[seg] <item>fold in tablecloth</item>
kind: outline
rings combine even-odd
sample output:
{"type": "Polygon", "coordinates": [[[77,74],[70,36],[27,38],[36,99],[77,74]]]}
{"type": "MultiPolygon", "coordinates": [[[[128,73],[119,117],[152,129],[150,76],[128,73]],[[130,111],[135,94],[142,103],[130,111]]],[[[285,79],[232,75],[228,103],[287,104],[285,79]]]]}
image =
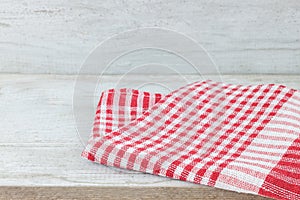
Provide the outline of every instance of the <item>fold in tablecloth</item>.
{"type": "Polygon", "coordinates": [[[234,191],[256,194],[277,199],[300,199],[300,92],[281,85],[270,84],[245,86],[220,83],[207,80],[193,83],[178,89],[167,95],[149,93],[131,89],[109,90],[102,93],[97,109],[92,136],[81,156],[100,164],[144,172],[234,191]]]}

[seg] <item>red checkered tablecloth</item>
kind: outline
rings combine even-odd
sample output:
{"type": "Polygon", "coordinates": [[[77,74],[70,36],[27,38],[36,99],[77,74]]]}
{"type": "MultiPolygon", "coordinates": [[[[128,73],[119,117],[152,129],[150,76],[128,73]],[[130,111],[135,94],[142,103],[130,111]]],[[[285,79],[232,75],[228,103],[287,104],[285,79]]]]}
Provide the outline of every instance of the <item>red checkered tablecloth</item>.
{"type": "Polygon", "coordinates": [[[90,160],[100,164],[144,172],[234,191],[256,194],[277,199],[300,199],[300,92],[281,85],[269,84],[243,86],[210,81],[193,82],[166,95],[149,93],[131,89],[109,90],[103,92],[98,105],[92,134],[82,156],[90,160]]]}

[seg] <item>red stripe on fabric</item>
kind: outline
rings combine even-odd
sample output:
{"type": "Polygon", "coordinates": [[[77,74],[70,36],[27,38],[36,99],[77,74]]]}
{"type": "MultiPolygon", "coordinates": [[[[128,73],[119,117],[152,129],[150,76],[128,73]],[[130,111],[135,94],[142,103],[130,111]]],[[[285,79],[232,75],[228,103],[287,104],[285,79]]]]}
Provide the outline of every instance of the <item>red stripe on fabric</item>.
{"type": "MultiPolygon", "coordinates": [[[[150,115],[150,112],[145,112],[141,117],[129,123],[131,124],[128,125],[123,127],[119,130],[115,131],[110,134],[106,135],[106,139],[109,140],[116,136],[118,136],[124,131],[128,130],[130,126],[135,126],[141,121],[149,115],[150,115]]],[[[113,151],[114,147],[115,144],[113,142],[111,145],[105,148],[103,157],[104,159],[101,160],[102,163],[107,163],[107,161],[105,158],[108,158],[109,154],[113,151]]],[[[122,147],[125,148],[120,150],[117,154],[118,155],[124,155],[125,151],[123,150],[126,149],[127,149],[132,145],[130,145],[122,147]]],[[[139,131],[127,136],[128,139],[133,138],[139,134],[139,131]]],[[[120,159],[117,159],[115,164],[114,162],[115,167],[116,166],[120,166],[120,159]]],[[[146,123],[146,127],[151,126],[153,125],[151,120],[151,122],[146,123]]],[[[122,143],[123,138],[119,139],[120,140],[114,141],[117,143],[122,143]]],[[[161,102],[162,103],[166,102],[165,101],[165,100],[161,102]]],[[[152,96],[155,97],[155,96],[156,95],[152,96]]],[[[153,107],[155,107],[154,105],[153,107]]],[[[117,156],[119,157],[121,156],[117,156]]],[[[132,99],[132,96],[131,97],[132,99]]]]}
{"type": "MultiPolygon", "coordinates": [[[[298,133],[294,130],[286,128],[282,128],[270,127],[266,127],[265,129],[266,131],[270,131],[276,133],[283,134],[281,133],[286,133],[294,135],[298,135],[298,133]]],[[[285,138],[287,138],[286,136],[285,138]]]]}
{"type": "Polygon", "coordinates": [[[256,191],[260,188],[257,185],[250,183],[244,180],[241,180],[233,176],[226,175],[224,174],[219,175],[221,176],[222,180],[221,182],[231,186],[233,186],[237,188],[239,188],[250,191],[256,191]]]}
{"type": "MultiPolygon", "coordinates": [[[[158,121],[166,115],[170,110],[168,106],[164,109],[163,109],[159,116],[154,116],[154,119],[150,121],[147,121],[145,126],[139,128],[139,130],[128,135],[128,138],[130,138],[134,139],[142,132],[146,131],[146,127],[150,127],[154,126],[153,121],[158,121]]],[[[136,124],[140,121],[144,120],[149,114],[150,116],[150,112],[146,111],[143,116],[129,124],[128,127],[123,127],[122,129],[117,132],[113,132],[112,134],[120,135],[121,132],[127,130],[129,126],[136,126],[136,124]]],[[[180,92],[182,92],[182,96],[186,96],[188,94],[197,87],[198,87],[207,83],[206,82],[202,82],[199,84],[192,84],[195,86],[181,88],[181,89],[176,91],[184,90],[180,92]]],[[[155,135],[155,132],[149,134],[151,135],[137,140],[133,141],[130,146],[140,144],[148,140],[153,136],[155,135]]],[[[164,99],[160,101],[160,105],[166,102],[172,95],[170,94],[164,97],[164,99]]],[[[121,148],[120,150],[117,154],[118,157],[122,157],[124,155],[125,151],[121,148]]],[[[155,104],[151,109],[154,110],[158,109],[159,105],[155,104]]],[[[136,155],[135,157],[132,153],[131,159],[130,157],[129,160],[135,160],[136,155]]],[[[111,153],[111,151],[105,151],[106,155],[111,153]]],[[[120,162],[116,162],[114,165],[119,166],[120,162]]],[[[126,167],[129,169],[132,169],[132,165],[126,167]]],[[[172,106],[173,103],[169,103],[169,106],[172,106]]],[[[129,146],[125,147],[122,147],[126,149],[129,147],[129,146]]],[[[117,141],[122,141],[122,139],[121,139],[117,141]]]]}
{"type": "Polygon", "coordinates": [[[296,121],[300,121],[300,117],[297,117],[293,115],[289,114],[281,114],[281,117],[284,118],[296,121]]]}
{"type": "Polygon", "coordinates": [[[103,101],[103,97],[105,93],[103,91],[100,96],[100,97],[97,107],[96,114],[100,114],[100,109],[103,102],[101,101],[103,101]]]}
{"type": "MultiPolygon", "coordinates": [[[[163,141],[169,137],[170,135],[174,133],[174,129],[172,129],[167,132],[167,133],[151,143],[140,148],[136,148],[134,152],[131,155],[129,159],[133,161],[135,161],[137,157],[141,152],[146,150],[151,147],[158,145],[163,141]]],[[[143,141],[144,142],[152,138],[156,133],[160,132],[167,127],[165,126],[169,124],[167,123],[171,123],[170,119],[169,119],[165,121],[165,124],[163,124],[154,132],[149,133],[150,137],[145,137],[135,142],[134,144],[139,143],[139,141],[143,141]]],[[[176,104],[172,103],[175,101],[171,101],[165,110],[167,110],[168,111],[162,115],[161,115],[154,117],[154,121],[158,121],[167,116],[167,112],[168,113],[175,107],[176,107],[176,104]]],[[[194,87],[189,87],[186,92],[185,90],[182,94],[183,97],[187,96],[190,93],[196,88],[194,87]]],[[[178,118],[179,116],[178,114],[174,114],[170,117],[174,119],[174,120],[178,118]]],[[[181,107],[174,113],[183,112],[183,109],[181,107]]],[[[128,168],[132,168],[133,167],[130,162],[127,166],[128,168]]],[[[211,88],[207,87],[206,89],[208,90],[211,88]]],[[[206,83],[204,82],[201,84],[203,85],[206,83]]],[[[143,164],[145,164],[144,161],[143,164]]]]}
{"type": "Polygon", "coordinates": [[[114,97],[114,90],[112,89],[111,88],[108,92],[106,104],[106,114],[105,127],[106,125],[105,129],[105,133],[108,133],[112,131],[113,114],[112,109],[114,97]]]}
{"type": "Polygon", "coordinates": [[[132,122],[135,118],[136,120],[137,114],[137,103],[139,95],[139,92],[137,90],[133,90],[132,92],[130,107],[130,112],[131,120],[132,122]]]}
{"type": "MultiPolygon", "coordinates": [[[[105,153],[100,157],[100,163],[106,165],[108,165],[108,160],[109,154],[105,153]]],[[[115,147],[114,147],[116,144],[112,145],[109,145],[106,149],[107,152],[111,152],[115,147]]],[[[103,143],[104,142],[99,142],[97,146],[99,146],[98,149],[103,143]]],[[[97,148],[96,146],[95,144],[95,148],[97,148]]]]}
{"type": "MultiPolygon", "coordinates": [[[[243,159],[244,160],[235,160],[236,163],[245,164],[245,165],[249,165],[257,167],[264,169],[268,169],[269,171],[270,167],[269,166],[256,162],[255,163],[252,161],[250,161],[248,162],[243,159]]],[[[253,157],[252,158],[254,160],[259,161],[261,160],[258,160],[253,157]]],[[[274,163],[276,162],[274,161],[270,161],[274,163]]]]}
{"type": "MultiPolygon", "coordinates": [[[[299,200],[300,198],[300,197],[299,193],[295,193],[291,191],[287,190],[275,185],[271,184],[268,182],[264,182],[264,191],[261,195],[260,193],[257,194],[263,196],[268,197],[273,199],[288,200],[299,200]]],[[[273,183],[274,182],[278,179],[273,179],[273,183]]],[[[299,187],[297,186],[293,185],[296,187],[299,187]]],[[[271,178],[270,180],[272,180],[271,178]]]]}
{"type": "Polygon", "coordinates": [[[100,122],[100,117],[101,107],[103,99],[104,94],[102,91],[100,98],[100,99],[97,106],[96,113],[94,120],[93,128],[92,132],[93,132],[92,138],[100,137],[100,132],[99,134],[100,126],[99,128],[100,122]]]}
{"type": "Polygon", "coordinates": [[[243,155],[239,157],[241,157],[241,158],[250,160],[254,160],[263,162],[268,163],[273,163],[274,164],[278,162],[271,159],[259,157],[253,156],[243,155]]]}
{"type": "Polygon", "coordinates": [[[281,199],[300,199],[300,153],[292,153],[295,152],[300,152],[300,137],[298,137],[288,149],[276,166],[272,170],[266,178],[259,192],[260,195],[281,199]],[[294,181],[284,181],[285,177],[294,179],[294,181]],[[293,162],[286,162],[286,160],[293,160],[293,162]]]}
{"type": "MultiPolygon", "coordinates": [[[[274,172],[274,176],[278,178],[282,177],[281,178],[281,180],[292,184],[299,184],[300,179],[300,170],[296,171],[294,170],[296,169],[300,169],[300,163],[295,162],[291,162],[281,161],[280,165],[279,165],[271,170],[274,172]],[[286,170],[292,168],[293,170],[292,171],[286,170]],[[288,173],[288,176],[285,175],[288,173]]],[[[300,158],[299,154],[289,154],[290,157],[296,158],[296,161],[300,159],[300,158]]]]}
{"type": "MultiPolygon", "coordinates": [[[[299,102],[300,103],[300,95],[299,91],[292,89],[290,90],[294,90],[292,91],[297,92],[298,95],[295,95],[293,99],[299,102]]],[[[298,105],[300,106],[300,104],[298,105]]]]}
{"type": "Polygon", "coordinates": [[[287,107],[286,106],[285,111],[288,111],[292,113],[298,115],[296,116],[300,116],[300,110],[296,110],[296,109],[291,107],[287,107]]]}
{"type": "Polygon", "coordinates": [[[125,123],[126,113],[125,113],[127,96],[126,89],[124,89],[124,88],[120,90],[119,104],[118,115],[119,113],[118,118],[118,127],[120,127],[124,125],[125,123]]]}
{"type": "Polygon", "coordinates": [[[99,149],[103,142],[101,139],[100,141],[96,142],[95,143],[89,151],[90,152],[86,152],[88,156],[87,157],[89,160],[94,161],[95,161],[96,155],[97,150],[99,149]]]}
{"type": "MultiPolygon", "coordinates": [[[[237,105],[232,113],[228,115],[228,117],[226,121],[225,121],[221,123],[225,123],[225,124],[217,126],[213,131],[216,135],[218,131],[219,131],[232,119],[236,116],[237,112],[240,112],[240,108],[246,105],[247,102],[254,96],[254,92],[258,92],[260,90],[259,89],[263,86],[259,85],[257,87],[252,90],[250,94],[245,97],[245,100],[241,101],[239,105],[237,105]]],[[[206,151],[203,155],[201,155],[202,158],[207,157],[218,147],[218,145],[228,137],[230,132],[233,132],[234,129],[232,128],[238,126],[239,124],[238,122],[244,118],[246,117],[242,116],[235,124],[233,124],[231,128],[227,131],[227,136],[226,134],[221,136],[211,147],[211,148],[206,151]]],[[[202,179],[202,177],[208,168],[208,167],[212,165],[213,160],[208,162],[202,167],[202,168],[198,170],[197,175],[194,180],[195,182],[199,183],[202,179]]],[[[237,102],[238,98],[243,97],[244,93],[242,92],[235,97],[231,103],[234,104],[237,102]]],[[[192,169],[194,167],[192,166],[186,166],[192,169]]],[[[194,161],[190,162],[193,163],[194,161]]],[[[186,170],[185,168],[184,171],[186,170]]]]}
{"type": "MultiPolygon", "coordinates": [[[[262,105],[263,111],[262,110],[257,113],[250,121],[250,123],[245,126],[243,130],[243,131],[238,132],[237,134],[225,147],[216,157],[211,160],[213,161],[206,163],[210,165],[202,167],[205,168],[203,169],[198,170],[202,173],[197,173],[199,176],[204,175],[206,171],[213,163],[223,159],[221,158],[227,154],[229,149],[230,149],[237,143],[238,143],[241,138],[245,135],[247,131],[251,129],[255,122],[258,121],[259,117],[262,116],[265,110],[264,107],[270,104],[264,103],[266,104],[262,105]]],[[[263,90],[263,94],[257,97],[257,98],[254,102],[254,103],[251,103],[250,108],[245,111],[245,115],[242,116],[227,132],[224,136],[223,142],[225,140],[226,140],[229,135],[228,133],[232,133],[237,127],[241,125],[242,121],[247,119],[252,112],[253,112],[255,107],[258,105],[256,102],[258,102],[262,99],[263,99],[265,94],[269,92],[272,86],[269,85],[268,87],[263,90]]],[[[216,180],[219,174],[217,172],[222,169],[223,169],[223,164],[219,165],[217,169],[211,174],[209,184],[211,185],[215,184],[213,182],[216,180]]],[[[245,143],[249,143],[251,141],[247,140],[246,139],[245,143]]],[[[242,148],[242,152],[245,148],[242,148]]],[[[238,154],[236,153],[231,156],[238,154]]],[[[238,152],[240,149],[240,148],[239,147],[238,152]]],[[[275,91],[273,94],[274,95],[275,91]]]]}
{"type": "Polygon", "coordinates": [[[299,129],[300,127],[300,125],[298,124],[287,121],[279,120],[272,120],[272,123],[278,125],[282,125],[290,127],[297,128],[299,129]]]}
{"type": "MultiPolygon", "coordinates": [[[[214,137],[217,133],[217,131],[215,130],[210,133],[207,134],[209,135],[198,144],[196,145],[194,149],[189,152],[188,153],[187,155],[191,156],[197,153],[198,152],[194,150],[202,147],[204,143],[208,141],[210,137],[211,138],[214,137]]],[[[232,107],[237,100],[243,96],[242,94],[243,94],[249,90],[249,87],[246,87],[238,94],[234,96],[233,95],[233,99],[231,99],[229,104],[226,105],[225,109],[228,110],[232,107]]],[[[197,158],[185,166],[185,167],[183,171],[180,176],[181,181],[182,180],[186,180],[190,170],[195,166],[193,165],[198,158],[197,158]]],[[[174,174],[175,171],[177,166],[183,162],[184,158],[184,156],[181,157],[173,162],[170,166],[169,173],[169,175],[174,174]],[[172,168],[174,168],[173,171],[174,171],[172,174],[172,168]]],[[[197,132],[198,136],[195,140],[207,130],[207,128],[206,126],[202,126],[197,132]]],[[[217,113],[217,116],[222,116],[226,113],[224,112],[226,111],[222,110],[217,113]]],[[[233,91],[230,92],[232,93],[226,93],[227,98],[229,98],[233,93],[233,91]]],[[[212,121],[216,121],[218,119],[217,117],[212,121]]],[[[235,87],[234,90],[235,91],[239,88],[235,87]]]]}
{"type": "MultiPolygon", "coordinates": [[[[186,127],[182,132],[178,133],[177,137],[173,138],[169,143],[167,143],[163,146],[155,149],[144,157],[141,163],[141,167],[140,169],[141,171],[145,171],[148,167],[149,162],[152,157],[156,156],[162,151],[166,151],[170,148],[175,144],[179,142],[179,138],[183,138],[186,137],[188,132],[192,130],[191,126],[195,127],[196,126],[200,123],[201,123],[201,119],[198,118],[190,124],[192,125],[186,127]]],[[[186,141],[177,148],[174,150],[170,152],[168,152],[168,155],[161,157],[163,158],[158,159],[154,165],[153,171],[156,173],[160,173],[160,172],[162,161],[175,154],[182,151],[193,142],[198,135],[198,133],[195,133],[195,134],[186,139],[186,141]]],[[[205,101],[208,101],[214,97],[219,93],[228,88],[228,86],[226,85],[215,91],[206,98],[205,101]]],[[[201,93],[197,93],[196,95],[191,98],[192,99],[197,99],[204,95],[201,93]]],[[[197,114],[197,112],[195,109],[190,112],[187,116],[193,116],[197,114]]],[[[204,106],[203,102],[200,102],[198,108],[199,110],[203,108],[204,106]]],[[[212,88],[216,86],[217,85],[213,85],[209,87],[211,88],[204,89],[207,91],[211,90],[212,88]]],[[[163,140],[168,139],[168,137],[162,136],[161,139],[163,140]]],[[[209,114],[208,110],[213,108],[211,107],[205,111],[203,112],[209,114]]],[[[182,121],[188,121],[189,119],[190,118],[186,118],[181,120],[182,121]]],[[[221,96],[219,100],[224,98],[224,96],[221,96]]],[[[182,126],[182,124],[175,124],[178,126],[182,126]]],[[[218,105],[212,105],[215,107],[218,105]]],[[[171,130],[174,131],[176,130],[171,130]]]]}
{"type": "Polygon", "coordinates": [[[162,97],[162,95],[160,94],[155,94],[155,103],[159,102],[162,97]]]}
{"type": "MultiPolygon", "coordinates": [[[[292,105],[294,107],[300,107],[300,102],[299,104],[291,101],[289,101],[288,104],[292,105]]],[[[294,97],[294,99],[295,99],[295,98],[294,97]]]]}
{"type": "Polygon", "coordinates": [[[87,159],[92,160],[90,161],[95,161],[95,155],[89,152],[88,151],[87,159]]]}
{"type": "MultiPolygon", "coordinates": [[[[135,126],[140,122],[144,120],[144,118],[145,118],[151,114],[149,111],[150,110],[143,110],[142,113],[136,113],[142,116],[136,116],[135,118],[131,116],[130,115],[131,106],[125,104],[125,109],[129,109],[129,113],[130,114],[126,113],[126,119],[128,114],[129,116],[129,121],[130,125],[128,124],[125,126],[119,127],[119,130],[115,130],[114,132],[110,133],[111,135],[106,138],[109,139],[113,138],[112,135],[115,136],[117,136],[121,134],[121,132],[127,131],[130,127],[135,126]]],[[[148,109],[149,109],[151,105],[151,109],[157,109],[158,106],[155,103],[155,94],[149,96],[149,104],[148,109]]],[[[131,102],[132,95],[131,93],[127,93],[127,99],[129,99],[125,102],[131,102]]],[[[139,93],[138,97],[136,98],[142,98],[142,93],[139,93]]],[[[159,103],[163,103],[166,101],[164,100],[163,100],[159,103]]],[[[132,135],[132,137],[138,135],[138,133],[134,133],[137,135],[132,135]]],[[[161,95],[161,98],[163,98],[163,95],[161,95]]],[[[150,123],[146,124],[149,125],[150,123]]],[[[150,93],[145,93],[148,94],[150,93]]],[[[139,105],[142,106],[144,105],[139,105]]]]}
{"type": "Polygon", "coordinates": [[[268,144],[264,143],[259,143],[253,142],[252,141],[251,146],[255,147],[259,147],[272,149],[276,149],[280,150],[284,149],[284,150],[288,148],[288,146],[286,145],[275,145],[267,143],[268,144]]]}
{"type": "Polygon", "coordinates": [[[278,136],[270,135],[260,134],[259,137],[260,139],[264,139],[278,141],[284,141],[288,138],[285,136],[278,136]]]}
{"type": "Polygon", "coordinates": [[[150,96],[149,95],[151,94],[147,93],[144,93],[143,102],[143,106],[142,104],[143,108],[143,112],[149,109],[150,100],[150,96]]]}
{"type": "MultiPolygon", "coordinates": [[[[150,159],[160,153],[160,151],[168,151],[168,148],[170,148],[179,141],[179,138],[183,138],[188,134],[186,133],[188,132],[184,131],[180,133],[176,133],[177,136],[171,140],[167,143],[160,147],[155,148],[155,149],[147,154],[148,155],[144,157],[141,162],[141,166],[140,170],[144,171],[147,169],[150,159]]],[[[172,133],[172,134],[183,124],[176,124],[173,129],[169,130],[168,133],[172,133]]],[[[168,135],[164,135],[157,141],[160,141],[159,144],[163,142],[163,140],[165,140],[169,138],[170,134],[166,134],[168,135]]],[[[202,90],[203,93],[195,93],[197,94],[190,98],[193,99],[197,99],[201,96],[204,95],[202,90]]],[[[209,91],[210,90],[218,84],[214,84],[206,88],[205,87],[205,91],[209,91]]],[[[197,114],[198,113],[194,110],[192,110],[188,115],[188,116],[192,116],[197,114]]],[[[159,173],[159,169],[154,168],[153,171],[155,171],[155,173],[159,173]]],[[[192,122],[193,125],[195,126],[199,123],[196,121],[192,122]]],[[[188,142],[190,143],[193,141],[192,138],[196,137],[194,136],[192,136],[188,142]]],[[[184,118],[180,121],[188,121],[188,118],[184,118]]],[[[190,104],[191,106],[191,103],[189,101],[185,103],[186,105],[190,104]]],[[[183,148],[184,145],[180,145],[179,149],[183,148]]],[[[217,90],[216,94],[222,90],[217,90]]],[[[171,151],[168,155],[170,156],[172,155],[171,151]]],[[[206,102],[207,100],[210,97],[207,97],[206,102]]],[[[179,113],[176,113],[176,115],[179,115],[179,113]]],[[[166,120],[170,122],[172,121],[170,120],[166,120]]],[[[175,150],[177,153],[179,152],[175,150]]],[[[186,131],[188,129],[187,127],[186,131]]],[[[226,88],[225,86],[224,89],[226,88]]]]}
{"type": "MultiPolygon", "coordinates": [[[[231,149],[235,144],[239,142],[243,135],[245,135],[247,130],[249,130],[252,126],[258,119],[255,117],[251,119],[249,124],[244,127],[243,131],[238,132],[236,136],[228,143],[222,151],[210,161],[205,164],[197,173],[198,176],[195,179],[195,181],[199,182],[203,179],[201,177],[203,176],[208,168],[213,165],[213,163],[218,161],[223,158],[222,157],[228,153],[229,149],[231,149]]],[[[214,146],[209,152],[213,152],[217,147],[220,144],[228,138],[230,133],[234,133],[232,132],[239,126],[240,126],[242,121],[247,119],[248,117],[252,112],[254,107],[258,105],[256,102],[264,97],[261,94],[256,100],[255,102],[251,104],[249,109],[245,111],[245,114],[241,117],[240,117],[238,121],[231,126],[225,134],[220,137],[221,140],[217,141],[214,146]]],[[[270,90],[270,86],[262,90],[265,95],[270,90]]],[[[256,91],[257,89],[252,90],[256,92],[256,91]]],[[[253,92],[249,95],[254,94],[254,92],[253,92]]]]}
{"type": "Polygon", "coordinates": [[[266,152],[261,150],[247,149],[247,152],[255,154],[262,154],[262,155],[264,154],[268,154],[268,156],[281,156],[281,153],[279,152],[266,152]]]}
{"type": "MultiPolygon", "coordinates": [[[[219,166],[212,174],[210,177],[211,182],[210,184],[214,185],[220,174],[223,169],[230,163],[238,157],[239,157],[244,150],[250,145],[252,141],[266,125],[268,123],[269,123],[273,116],[275,116],[277,112],[283,105],[293,94],[294,93],[290,90],[291,91],[287,92],[277,105],[275,105],[273,109],[256,129],[248,138],[230,158],[226,160],[221,164],[219,166]]],[[[282,92],[282,88],[279,87],[272,95],[272,96],[268,98],[268,100],[262,107],[266,109],[270,106],[270,99],[272,99],[272,97],[275,97],[282,92]]],[[[266,111],[264,110],[262,114],[266,111]]]]}
{"type": "MultiPolygon", "coordinates": [[[[227,168],[237,172],[241,172],[252,176],[256,178],[263,179],[266,177],[266,174],[256,170],[249,170],[249,168],[247,167],[232,165],[228,165],[228,167],[227,168]]],[[[243,178],[243,175],[240,176],[242,177],[236,177],[239,178],[243,178]]]]}
{"type": "MultiPolygon", "coordinates": [[[[174,176],[174,173],[176,169],[187,157],[197,153],[198,152],[194,150],[196,149],[192,149],[187,155],[183,155],[171,163],[169,167],[166,171],[166,175],[170,177],[174,176]]],[[[228,85],[225,86],[221,87],[221,89],[217,90],[206,99],[201,102],[197,107],[197,110],[201,110],[205,105],[205,101],[207,104],[209,100],[212,99],[219,93],[223,90],[229,87],[228,85]]],[[[211,112],[213,108],[214,108],[218,106],[217,104],[213,104],[203,112],[196,121],[200,122],[206,119],[211,112]]],[[[219,117],[224,113],[221,111],[219,111],[216,117],[212,118],[209,122],[202,125],[200,130],[203,132],[210,127],[213,123],[214,122],[218,120],[218,115],[219,117]]],[[[198,130],[187,142],[187,145],[190,145],[191,143],[199,138],[201,134],[199,133],[202,132],[198,130]]],[[[154,167],[156,171],[160,169],[162,163],[160,160],[162,159],[158,160],[154,167]]],[[[225,96],[230,95],[239,88],[234,87],[236,88],[232,88],[229,92],[227,92],[225,96]]],[[[218,102],[223,102],[224,100],[224,96],[221,96],[218,102]]],[[[182,175],[181,175],[181,180],[182,180],[187,177],[182,175]]],[[[243,92],[247,91],[247,89],[244,89],[243,92]]],[[[175,154],[177,150],[176,149],[173,153],[175,154]]],[[[193,115],[189,115],[187,116],[191,116],[193,115]]],[[[185,145],[182,146],[185,147],[185,145]]],[[[199,94],[202,95],[204,94],[199,94]]],[[[181,151],[183,150],[182,148],[181,151]]]]}

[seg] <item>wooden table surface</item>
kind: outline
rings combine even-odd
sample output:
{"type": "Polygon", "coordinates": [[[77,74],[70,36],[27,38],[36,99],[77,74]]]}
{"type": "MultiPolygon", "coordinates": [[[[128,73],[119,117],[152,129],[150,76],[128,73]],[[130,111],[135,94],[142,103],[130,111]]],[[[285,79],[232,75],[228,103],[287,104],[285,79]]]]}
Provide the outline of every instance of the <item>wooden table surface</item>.
{"type": "MultiPolygon", "coordinates": [[[[76,76],[70,75],[40,75],[0,74],[0,114],[1,124],[0,129],[1,133],[0,142],[0,199],[113,199],[265,199],[261,197],[249,194],[244,194],[208,187],[143,173],[112,168],[92,163],[79,157],[83,147],[81,140],[86,140],[89,134],[77,134],[78,126],[89,127],[90,122],[84,121],[76,123],[74,119],[73,96],[76,76]]],[[[223,81],[237,83],[277,83],[300,89],[300,75],[222,75],[223,81]]],[[[114,81],[119,78],[115,76],[107,76],[102,79],[102,88],[114,87],[114,81]]],[[[132,87],[145,77],[140,75],[132,77],[123,83],[124,86],[132,87]]],[[[164,78],[168,86],[176,85],[176,77],[164,78]]],[[[88,75],[85,80],[87,85],[96,78],[88,75]]],[[[193,81],[200,78],[195,76],[190,76],[188,80],[193,81]]],[[[93,109],[95,105],[87,103],[86,107],[93,109]]],[[[87,95],[82,89],[82,96],[87,95]]],[[[161,80],[162,76],[156,78],[161,80]]]]}

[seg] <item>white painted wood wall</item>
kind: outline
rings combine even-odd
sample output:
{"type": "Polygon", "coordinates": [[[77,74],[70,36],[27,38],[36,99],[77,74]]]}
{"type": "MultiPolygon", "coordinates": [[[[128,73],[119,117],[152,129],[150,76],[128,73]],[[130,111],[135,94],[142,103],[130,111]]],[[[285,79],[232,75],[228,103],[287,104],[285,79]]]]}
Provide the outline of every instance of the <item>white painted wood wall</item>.
{"type": "MultiPolygon", "coordinates": [[[[252,73],[291,74],[300,73],[300,0],[254,0],[250,1],[220,0],[209,1],[201,0],[184,1],[180,0],[154,0],[150,1],[144,0],[140,1],[136,0],[126,1],[97,0],[93,1],[81,0],[64,1],[60,0],[45,1],[41,0],[1,0],[0,5],[0,73],[32,73],[63,74],[76,74],[88,53],[103,40],[122,31],[144,27],[162,27],[183,33],[195,39],[207,49],[220,69],[221,73],[252,73]]],[[[139,55],[128,62],[120,63],[118,68],[109,72],[113,74],[124,73],[128,67],[147,59],[143,56],[139,55]]],[[[169,64],[179,71],[183,66],[176,64],[174,60],[170,59],[169,64]]],[[[107,53],[113,52],[116,48],[106,49],[107,53]]],[[[185,73],[193,73],[187,69],[185,73]]]]}
{"type": "MultiPolygon", "coordinates": [[[[94,164],[79,157],[83,148],[77,130],[86,135],[80,135],[86,142],[90,133],[95,107],[93,103],[85,101],[81,111],[89,111],[82,121],[76,122],[74,118],[74,84],[81,65],[90,52],[101,42],[113,35],[132,29],[147,27],[159,27],[180,32],[194,39],[208,51],[219,68],[222,74],[235,74],[222,76],[225,82],[240,83],[280,83],[300,90],[300,0],[253,0],[249,1],[221,0],[208,1],[204,0],[140,0],[115,0],[74,0],[70,1],[56,0],[0,0],[0,153],[0,186],[112,186],[155,187],[167,186],[186,187],[197,187],[201,190],[202,186],[136,172],[117,169],[94,164]]],[[[121,77],[130,67],[153,62],[149,57],[150,51],[132,53],[125,59],[118,60],[103,81],[101,88],[115,87],[116,80],[122,80],[122,86],[136,88],[141,81],[149,80],[149,75],[121,77]]],[[[199,76],[172,57],[163,56],[164,61],[172,68],[182,73],[186,73],[188,82],[199,80],[199,76]]],[[[159,74],[160,76],[150,78],[156,83],[158,79],[171,88],[175,88],[183,82],[180,78],[159,74]]],[[[128,37],[123,37],[114,47],[102,49],[109,57],[118,49],[127,49],[128,37]]],[[[85,87],[95,87],[93,80],[100,77],[87,75],[83,77],[85,87]]],[[[98,100],[97,94],[87,93],[86,88],[81,88],[82,99],[92,97],[98,100]]],[[[188,52],[193,52],[192,47],[187,45],[182,48],[188,52]]],[[[88,70],[84,73],[95,75],[94,70],[88,70]]],[[[150,72],[145,69],[136,73],[150,72]]]]}
{"type": "MultiPolygon", "coordinates": [[[[195,187],[201,190],[204,186],[138,172],[103,166],[87,161],[79,156],[84,148],[80,141],[87,141],[91,128],[93,120],[93,113],[89,115],[85,115],[85,111],[95,110],[94,104],[88,102],[80,108],[86,120],[78,121],[74,121],[74,111],[72,103],[75,75],[46,75],[0,74],[0,112],[0,186],[45,186],[120,186],[143,187],[177,187],[188,188],[195,187]],[[79,134],[77,130],[81,131],[79,134]]],[[[300,89],[300,75],[266,75],[262,78],[255,75],[225,75],[223,78],[225,82],[232,83],[239,81],[244,81],[255,84],[260,83],[271,83],[283,84],[291,88],[300,89]]],[[[124,84],[132,87],[137,86],[141,79],[147,79],[147,76],[134,76],[124,84]]],[[[116,77],[110,76],[106,76],[102,86],[105,88],[110,88],[116,77]]],[[[91,84],[96,77],[88,76],[86,79],[86,85],[91,84]]],[[[192,82],[199,80],[199,76],[189,76],[188,80],[192,82]]],[[[169,78],[169,85],[177,85],[177,79],[169,78]]],[[[88,95],[84,89],[81,91],[83,100],[88,95]]],[[[182,194],[185,198],[190,194],[182,194]]]]}

